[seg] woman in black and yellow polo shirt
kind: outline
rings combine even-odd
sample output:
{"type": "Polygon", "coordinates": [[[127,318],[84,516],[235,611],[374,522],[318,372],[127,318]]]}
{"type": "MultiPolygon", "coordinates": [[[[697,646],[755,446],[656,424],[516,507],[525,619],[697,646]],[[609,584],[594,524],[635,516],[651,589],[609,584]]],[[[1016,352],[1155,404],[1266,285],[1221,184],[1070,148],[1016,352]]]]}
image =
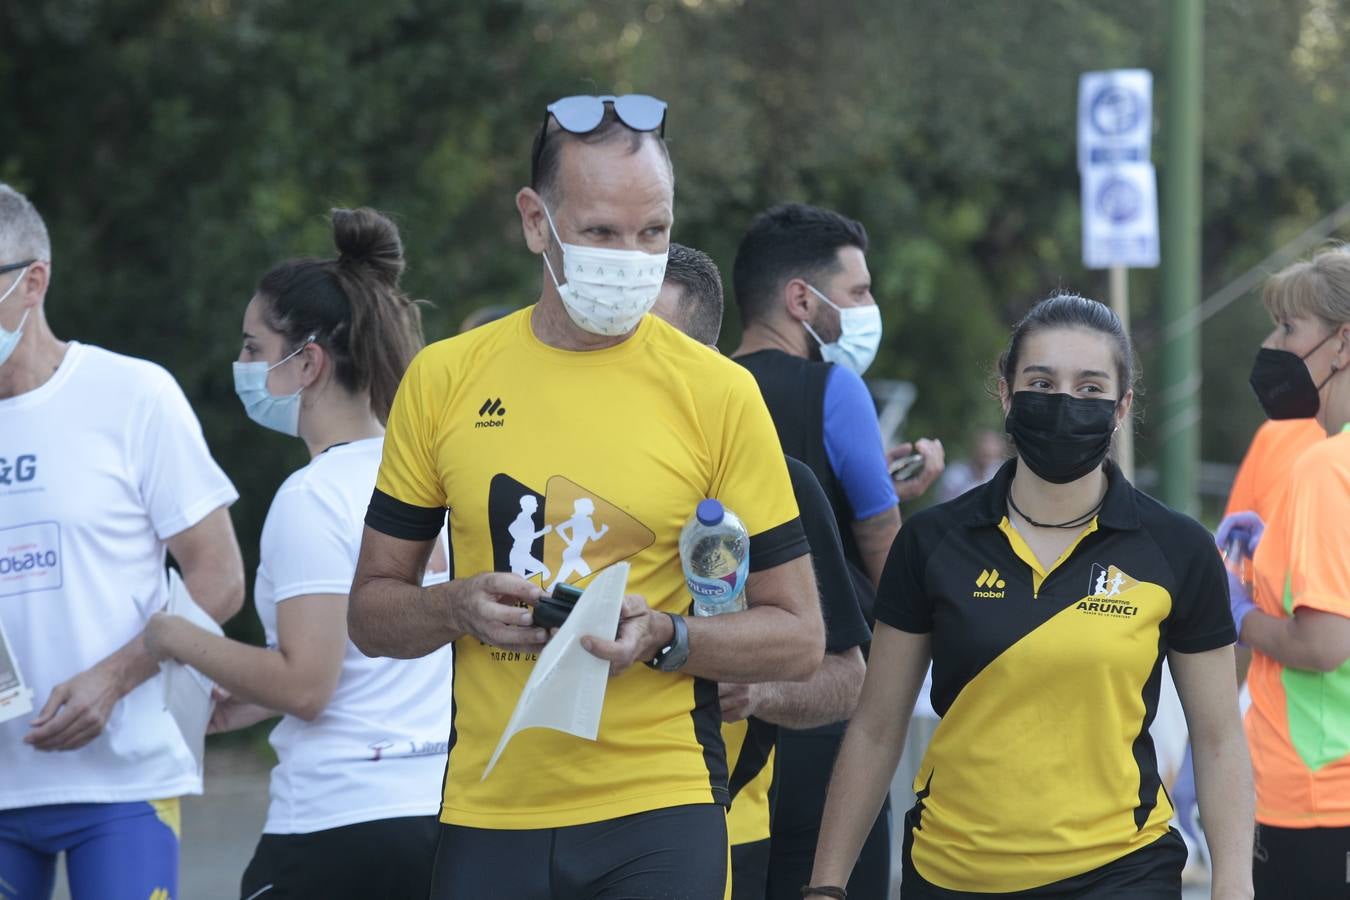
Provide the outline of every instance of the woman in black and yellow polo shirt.
{"type": "Polygon", "coordinates": [[[1041,301],[1016,327],[1000,364],[999,391],[1017,454],[989,484],[910,518],[895,542],[877,595],[875,636],[862,697],[835,766],[808,897],[838,897],[901,754],[907,723],[929,659],[933,664],[932,702],[942,718],[913,785],[919,800],[906,817],[902,876],[904,900],[1014,894],[1019,897],[1180,898],[1185,846],[1168,824],[1173,811],[1160,780],[1148,727],[1156,710],[1163,659],[1169,660],[1194,743],[1200,807],[1214,865],[1213,897],[1251,897],[1252,797],[1250,768],[1238,714],[1225,574],[1212,539],[1204,527],[1137,491],[1106,458],[1116,426],[1130,415],[1133,353],[1119,321],[1106,306],[1074,295],[1041,301]]]}

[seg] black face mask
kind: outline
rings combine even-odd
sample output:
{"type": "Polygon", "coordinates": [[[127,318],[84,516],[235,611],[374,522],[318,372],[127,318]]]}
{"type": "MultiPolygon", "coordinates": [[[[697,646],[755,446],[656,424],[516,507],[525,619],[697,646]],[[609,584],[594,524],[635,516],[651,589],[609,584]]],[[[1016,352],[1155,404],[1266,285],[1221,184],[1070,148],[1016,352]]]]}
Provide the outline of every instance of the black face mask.
{"type": "Polygon", "coordinates": [[[1107,455],[1116,426],[1115,415],[1117,404],[1114,400],[1077,398],[1067,394],[1020,391],[1014,393],[1004,429],[1012,436],[1020,457],[1037,476],[1051,483],[1064,484],[1078,479],[1095,469],[1107,455]]]}
{"type": "Polygon", "coordinates": [[[1313,418],[1320,410],[1320,390],[1330,379],[1331,375],[1318,386],[1314,381],[1304,361],[1332,337],[1333,333],[1302,357],[1289,351],[1264,348],[1259,349],[1250,374],[1249,382],[1268,418],[1275,420],[1313,418]]]}

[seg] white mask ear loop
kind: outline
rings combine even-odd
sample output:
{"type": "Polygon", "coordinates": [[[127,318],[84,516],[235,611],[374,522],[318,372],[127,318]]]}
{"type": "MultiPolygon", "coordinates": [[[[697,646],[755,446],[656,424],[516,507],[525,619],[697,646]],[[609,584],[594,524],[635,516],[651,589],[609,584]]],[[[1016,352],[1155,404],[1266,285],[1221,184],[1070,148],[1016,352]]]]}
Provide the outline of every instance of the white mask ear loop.
{"type": "MultiPolygon", "coordinates": [[[[808,288],[813,293],[823,302],[838,312],[842,313],[842,309],[835,304],[827,297],[812,285],[806,282],[803,282],[808,288]]],[[[818,335],[807,321],[803,320],[802,323],[805,329],[817,342],[822,348],[827,344],[818,335]]],[[[842,329],[842,318],[841,320],[841,331],[842,329]]]]}
{"type": "Polygon", "coordinates": [[[285,363],[303,351],[306,347],[315,342],[316,338],[316,334],[310,334],[302,344],[295,350],[274,364],[268,367],[267,371],[269,372],[285,363]]]}
{"type": "MultiPolygon", "coordinates": [[[[541,206],[544,212],[552,235],[557,245],[562,249],[562,243],[546,203],[541,199],[541,206]]],[[[549,258],[548,248],[546,247],[542,254],[543,259],[552,279],[555,284],[555,288],[561,289],[562,285],[558,278],[549,258]]]]}
{"type": "MultiPolygon", "coordinates": [[[[308,346],[316,341],[316,334],[311,333],[306,339],[298,348],[276,363],[268,367],[266,371],[268,374],[272,371],[299,354],[308,346]]],[[[306,388],[302,385],[292,396],[299,397],[303,395],[306,388]]],[[[263,386],[266,391],[266,378],[264,378],[263,386]]]]}
{"type": "Polygon", "coordinates": [[[19,270],[19,274],[9,288],[0,297],[0,303],[3,303],[17,288],[25,276],[32,263],[19,270]]]}
{"type": "Polygon", "coordinates": [[[838,312],[842,313],[843,309],[833,302],[825,295],[809,283],[804,282],[809,290],[815,294],[819,299],[838,312]]]}
{"type": "Polygon", "coordinates": [[[810,325],[803,319],[802,324],[804,328],[816,341],[819,346],[824,347],[826,344],[819,336],[810,325]]]}

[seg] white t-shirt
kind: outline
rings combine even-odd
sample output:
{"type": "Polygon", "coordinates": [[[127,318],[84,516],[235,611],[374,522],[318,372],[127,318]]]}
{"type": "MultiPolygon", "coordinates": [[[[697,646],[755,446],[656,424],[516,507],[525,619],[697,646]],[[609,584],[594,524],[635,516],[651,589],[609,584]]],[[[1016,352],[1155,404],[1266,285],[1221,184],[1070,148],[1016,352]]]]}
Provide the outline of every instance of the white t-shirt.
{"type": "Polygon", "coordinates": [[[202,792],[193,757],[163,706],[163,685],[159,676],[140,685],[115,705],[103,734],[89,744],[72,752],[40,752],[21,741],[55,686],[94,665],[134,638],[166,600],[165,541],[237,499],[236,491],[209,453],[196,417],[171,374],[151,363],[72,342],[56,373],[38,389],[0,401],[0,616],[33,695],[34,713],[0,724],[0,809],[74,802],[131,802],[202,792]]]}
{"type": "MultiPolygon", "coordinates": [[[[451,689],[451,646],[416,660],[369,659],[348,640],[337,687],[325,710],[312,722],[286,715],[269,736],[279,760],[271,776],[271,799],[264,833],[307,833],[364,821],[437,813],[452,718],[451,689]]],[[[261,557],[255,585],[255,604],[270,646],[277,646],[277,604],[301,595],[350,593],[366,514],[382,455],[382,437],[333,447],[290,476],[280,488],[268,512],[261,537],[261,557]]],[[[449,573],[443,537],[429,564],[425,585],[447,581],[449,573]]]]}

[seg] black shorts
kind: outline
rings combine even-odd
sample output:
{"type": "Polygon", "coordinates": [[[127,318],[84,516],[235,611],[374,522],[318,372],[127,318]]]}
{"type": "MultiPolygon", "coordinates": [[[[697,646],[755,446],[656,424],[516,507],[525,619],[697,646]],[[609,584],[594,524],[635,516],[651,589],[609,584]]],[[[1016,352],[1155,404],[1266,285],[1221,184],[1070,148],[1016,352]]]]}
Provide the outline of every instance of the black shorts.
{"type": "Polygon", "coordinates": [[[381,819],[303,834],[263,834],[242,878],[240,900],[282,900],[286,898],[325,898],[329,900],[367,900],[371,898],[425,898],[428,892],[439,824],[435,815],[381,819]]]}
{"type": "Polygon", "coordinates": [[[1275,827],[1257,823],[1253,860],[1253,875],[1256,900],[1284,900],[1288,898],[1350,898],[1350,827],[1294,829],[1275,827]]]}
{"type": "Polygon", "coordinates": [[[993,897],[1007,897],[1022,900],[1153,900],[1182,900],[1181,874],[1187,857],[1184,841],[1174,828],[1150,844],[1089,872],[1029,890],[1001,893],[978,893],[948,890],[931,884],[919,875],[912,865],[912,829],[909,822],[912,812],[908,815],[902,854],[901,900],[986,900],[993,897]]]}
{"type": "Polygon", "coordinates": [[[507,830],[441,825],[432,880],[431,900],[475,900],[500,897],[515,900],[724,900],[727,885],[729,856],[725,808],[716,804],[700,804],[655,810],[595,823],[549,829],[507,830]]]}

